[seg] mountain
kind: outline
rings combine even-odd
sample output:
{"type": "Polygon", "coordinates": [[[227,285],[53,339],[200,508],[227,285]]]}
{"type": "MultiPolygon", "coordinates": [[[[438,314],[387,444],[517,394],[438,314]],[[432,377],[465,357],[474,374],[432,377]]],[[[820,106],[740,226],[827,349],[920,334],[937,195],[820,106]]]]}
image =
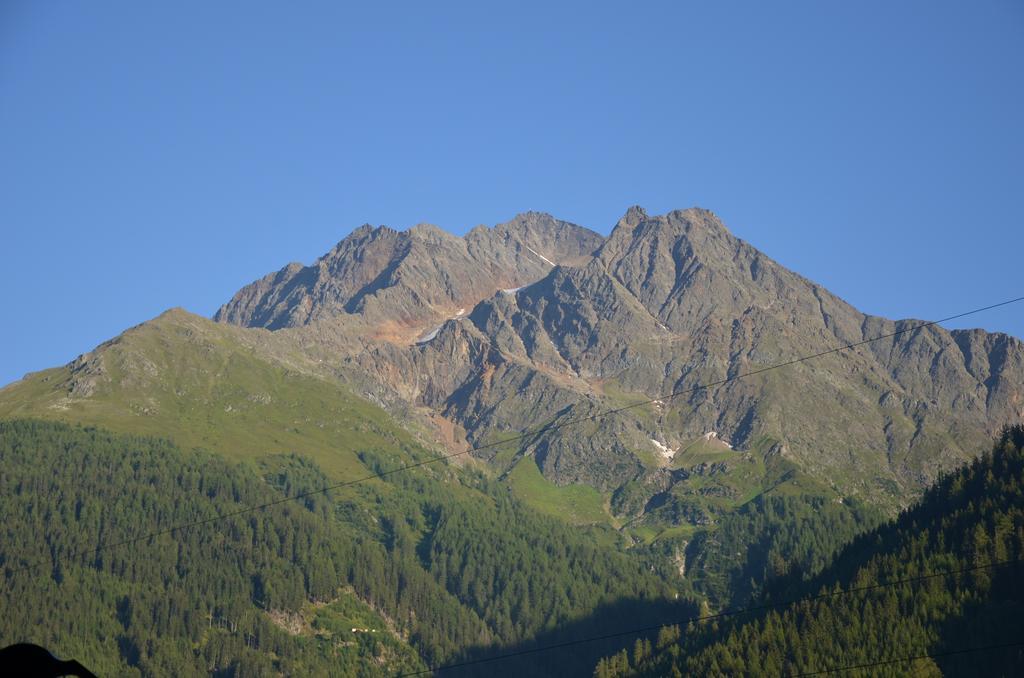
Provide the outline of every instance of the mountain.
{"type": "Polygon", "coordinates": [[[830,565],[811,582],[775,593],[778,607],[685,628],[663,629],[654,647],[641,640],[631,656],[625,651],[600,662],[595,675],[605,678],[621,675],[795,675],[835,671],[842,667],[869,666],[873,675],[960,675],[1017,676],[1024,657],[1021,641],[1024,600],[1021,573],[1024,545],[1024,426],[1004,430],[991,452],[949,475],[927,490],[919,502],[896,519],[856,538],[838,553],[830,565]],[[783,600],[811,599],[786,605],[783,600]],[[854,588],[862,589],[845,595],[838,592],[854,588]],[[891,661],[907,657],[921,657],[912,661],[891,661]]]}
{"type": "Polygon", "coordinates": [[[629,509],[611,515],[614,520],[646,521],[644,506],[672,504],[692,522],[710,519],[707,508],[671,489],[695,473],[686,450],[717,452],[720,463],[769,478],[761,467],[790,463],[839,495],[854,495],[891,508],[905,505],[942,472],[972,457],[979,444],[1024,415],[1024,343],[1004,334],[930,326],[706,390],[697,387],[803,356],[913,328],[922,321],[886,319],[864,314],[820,286],[792,272],[730,233],[712,212],[696,208],[654,217],[632,207],[606,238],[535,213],[491,230],[478,229],[462,240],[430,230],[441,255],[429,260],[417,248],[423,236],[361,229],[312,267],[287,269],[245,288],[217,314],[218,319],[256,327],[301,327],[320,347],[359,333],[324,358],[358,390],[389,406],[418,412],[449,436],[453,450],[484,444],[547,421],[562,421],[679,391],[682,395],[586,424],[586,436],[569,427],[547,432],[515,447],[489,448],[480,455],[511,474],[520,463],[533,464],[555,486],[589,486],[608,497],[630,493],[629,509]],[[541,223],[546,241],[531,240],[557,265],[542,264],[518,244],[541,223]],[[483,237],[514,243],[519,259],[468,244],[483,237]],[[385,258],[362,254],[376,241],[388,243],[385,258]],[[475,252],[477,257],[459,258],[449,252],[475,252]],[[559,251],[550,242],[572,244],[559,251]]]}
{"type": "MultiPolygon", "coordinates": [[[[632,547],[609,526],[571,526],[526,505],[474,465],[423,464],[413,472],[366,480],[377,473],[437,457],[424,432],[353,393],[316,360],[306,357],[290,335],[221,324],[175,309],[129,330],[64,366],[33,374],[0,390],[0,503],[5,518],[0,548],[1,643],[34,642],[116,675],[193,675],[209,671],[224,675],[382,675],[590,634],[614,618],[640,621],[649,610],[695,610],[691,589],[657,553],[632,547]],[[351,629],[376,628],[384,635],[367,639],[351,629]],[[169,527],[198,521],[203,525],[166,535],[169,527]],[[310,492],[301,502],[285,499],[310,492]]],[[[611,648],[596,645],[587,653],[531,668],[536,675],[554,675],[592,662],[611,648]]]]}
{"type": "Polygon", "coordinates": [[[502,288],[515,288],[542,277],[553,265],[588,258],[601,243],[601,236],[581,227],[530,211],[492,229],[481,225],[460,238],[431,225],[422,224],[403,232],[384,227],[360,226],[311,266],[292,264],[243,288],[214,315],[216,320],[244,326],[277,329],[304,325],[325,317],[349,316],[352,323],[368,322],[376,336],[405,340],[415,339],[417,329],[453,316],[502,288]]]}
{"type": "Polygon", "coordinates": [[[228,675],[328,671],[333,657],[368,674],[524,651],[520,660],[481,664],[466,674],[551,675],[585,671],[620,647],[613,638],[567,655],[536,656],[531,649],[630,627],[737,605],[816,580],[839,547],[911,503],[936,478],[975,456],[988,435],[1021,416],[1022,346],[1019,339],[978,330],[954,331],[868,316],[738,240],[708,210],[690,209],[653,217],[633,207],[606,237],[536,212],[456,238],[434,227],[358,229],[312,267],[290,266],[241,290],[211,321],[176,308],[131,329],[69,362],[0,388],[0,437],[5,535],[0,544],[1,605],[8,612],[0,640],[40,642],[118,673],[160,673],[175,662],[228,675]],[[119,557],[79,558],[97,545],[351,481],[360,481],[251,520],[235,515],[225,536],[213,530],[141,542],[119,557]],[[709,389],[699,385],[907,328],[913,331],[709,389]],[[192,598],[190,562],[210,571],[209,585],[192,598]],[[388,628],[376,643],[352,634],[371,623],[388,628]],[[26,581],[26,561],[44,562],[26,581]],[[214,632],[212,617],[234,620],[214,632]],[[253,634],[269,649],[252,653],[253,634]],[[410,464],[409,472],[372,476],[410,464]]]}
{"type": "Polygon", "coordinates": [[[35,373],[0,390],[0,420],[31,417],[102,426],[119,432],[172,437],[185,448],[208,448],[235,459],[254,459],[288,450],[302,450],[304,455],[322,465],[334,478],[348,479],[366,471],[356,458],[357,450],[388,450],[413,444],[415,438],[391,422],[383,411],[317,371],[318,365],[275,334],[221,325],[179,309],[173,309],[152,320],[132,328],[64,366],[35,373]]]}

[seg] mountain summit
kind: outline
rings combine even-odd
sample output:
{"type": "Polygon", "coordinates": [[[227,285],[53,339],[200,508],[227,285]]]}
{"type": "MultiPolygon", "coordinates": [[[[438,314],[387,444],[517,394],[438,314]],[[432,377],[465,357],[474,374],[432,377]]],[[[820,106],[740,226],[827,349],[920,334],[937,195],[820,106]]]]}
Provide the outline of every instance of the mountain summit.
{"type": "Polygon", "coordinates": [[[455,314],[500,289],[517,287],[540,278],[555,264],[588,258],[603,241],[600,235],[542,213],[528,212],[493,228],[477,227],[461,238],[424,223],[402,232],[384,226],[376,228],[366,225],[357,229],[309,267],[294,263],[243,288],[215,314],[216,321],[275,329],[300,326],[328,317],[356,316],[351,320],[370,323],[381,336],[410,339],[423,327],[455,314]]]}
{"type": "Polygon", "coordinates": [[[547,420],[593,414],[604,409],[677,392],[677,397],[594,421],[585,435],[561,428],[526,441],[514,452],[491,449],[484,455],[508,472],[526,458],[556,485],[583,483],[609,493],[640,492],[625,511],[642,514],[654,503],[675,502],[671,489],[692,472],[682,451],[703,439],[735,451],[727,466],[790,464],[836,489],[902,506],[940,472],[973,455],[1001,426],[1024,417],[1024,346],[1008,335],[930,326],[768,373],[706,389],[699,386],[914,326],[919,320],[894,321],[864,314],[826,289],[789,270],[734,235],[708,209],[692,208],[654,217],[635,205],[619,220],[608,237],[541,213],[526,213],[493,228],[479,227],[460,238],[428,225],[400,232],[385,227],[357,229],[310,267],[293,264],[242,289],[215,315],[218,321],[266,329],[307,328],[313,346],[345,332],[361,338],[323,358],[375,400],[428,415],[433,424],[461,431],[468,443],[481,443],[499,432],[523,431],[547,420]]]}

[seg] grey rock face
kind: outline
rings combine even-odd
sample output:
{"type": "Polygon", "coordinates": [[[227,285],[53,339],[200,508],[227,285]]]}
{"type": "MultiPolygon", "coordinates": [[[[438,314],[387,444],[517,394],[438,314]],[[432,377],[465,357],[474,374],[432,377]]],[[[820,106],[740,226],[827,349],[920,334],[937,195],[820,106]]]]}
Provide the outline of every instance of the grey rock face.
{"type": "Polygon", "coordinates": [[[292,264],[243,288],[215,315],[215,320],[246,326],[273,329],[302,326],[325,318],[349,315],[374,324],[382,337],[400,336],[424,323],[444,319],[461,308],[472,307],[476,302],[502,288],[518,287],[541,277],[556,264],[590,256],[603,240],[598,234],[540,213],[526,213],[494,228],[477,227],[461,239],[431,225],[419,225],[401,233],[386,227],[361,226],[311,266],[292,264]]]}
{"type": "MultiPolygon", "coordinates": [[[[584,482],[609,492],[626,485],[659,488],[651,479],[671,464],[659,446],[673,449],[713,431],[739,449],[756,450],[767,461],[784,458],[842,491],[904,502],[942,471],[980,452],[1000,426],[1024,419],[1024,346],[1018,338],[976,330],[952,331],[932,326],[709,388],[698,387],[921,324],[867,316],[818,285],[790,271],[730,233],[711,211],[693,208],[654,217],[632,207],[605,240],[588,230],[532,212],[493,229],[477,228],[461,239],[429,226],[401,232],[363,227],[310,267],[292,265],[243,289],[218,312],[217,320],[267,328],[302,327],[307,341],[359,323],[361,341],[338,357],[338,368],[382,401],[429,409],[464,428],[471,442],[483,445],[550,421],[586,420],[512,442],[516,455],[532,454],[545,476],[560,484],[584,482]],[[677,396],[590,420],[592,414],[670,393],[677,396]]],[[[479,457],[508,459],[490,446],[479,457]]]]}

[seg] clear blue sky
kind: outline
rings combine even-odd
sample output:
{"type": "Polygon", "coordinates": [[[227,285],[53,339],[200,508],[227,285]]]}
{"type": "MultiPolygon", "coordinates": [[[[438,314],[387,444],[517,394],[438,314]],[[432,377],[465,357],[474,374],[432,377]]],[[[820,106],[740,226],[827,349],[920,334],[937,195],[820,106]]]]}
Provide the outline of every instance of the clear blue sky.
{"type": "MultiPolygon", "coordinates": [[[[209,315],[241,285],[292,260],[310,262],[364,221],[402,228],[425,220],[460,233],[479,223],[495,224],[527,209],[543,210],[604,232],[635,202],[656,213],[698,204],[716,211],[736,234],[870,313],[930,319],[1024,293],[1024,122],[1024,4],[1014,1],[945,2],[669,3],[468,3],[48,2],[7,0],[0,4],[0,270],[4,306],[0,348],[0,383],[60,363],[173,305],[209,315]]],[[[967,324],[1024,336],[1024,305],[968,319],[967,324]]]]}

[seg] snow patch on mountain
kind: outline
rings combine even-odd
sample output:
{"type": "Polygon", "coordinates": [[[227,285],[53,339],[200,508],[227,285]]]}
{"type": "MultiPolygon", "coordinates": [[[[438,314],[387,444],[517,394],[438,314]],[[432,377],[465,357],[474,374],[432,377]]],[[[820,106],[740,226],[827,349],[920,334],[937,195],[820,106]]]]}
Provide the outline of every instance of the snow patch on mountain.
{"type": "Polygon", "coordinates": [[[668,447],[664,444],[655,439],[651,438],[650,441],[656,448],[662,456],[668,460],[671,460],[675,455],[677,451],[668,447]]]}
{"type": "Polygon", "coordinates": [[[526,246],[527,249],[548,264],[552,266],[555,266],[554,262],[553,262],[528,246],[526,246]]]}
{"type": "Polygon", "coordinates": [[[726,440],[719,437],[717,432],[713,431],[709,431],[702,436],[704,440],[709,441],[713,440],[717,440],[723,444],[730,449],[733,449],[732,445],[726,440]]]}
{"type": "Polygon", "coordinates": [[[416,341],[416,344],[424,344],[434,339],[442,328],[443,324],[438,326],[426,334],[416,341]]]}

